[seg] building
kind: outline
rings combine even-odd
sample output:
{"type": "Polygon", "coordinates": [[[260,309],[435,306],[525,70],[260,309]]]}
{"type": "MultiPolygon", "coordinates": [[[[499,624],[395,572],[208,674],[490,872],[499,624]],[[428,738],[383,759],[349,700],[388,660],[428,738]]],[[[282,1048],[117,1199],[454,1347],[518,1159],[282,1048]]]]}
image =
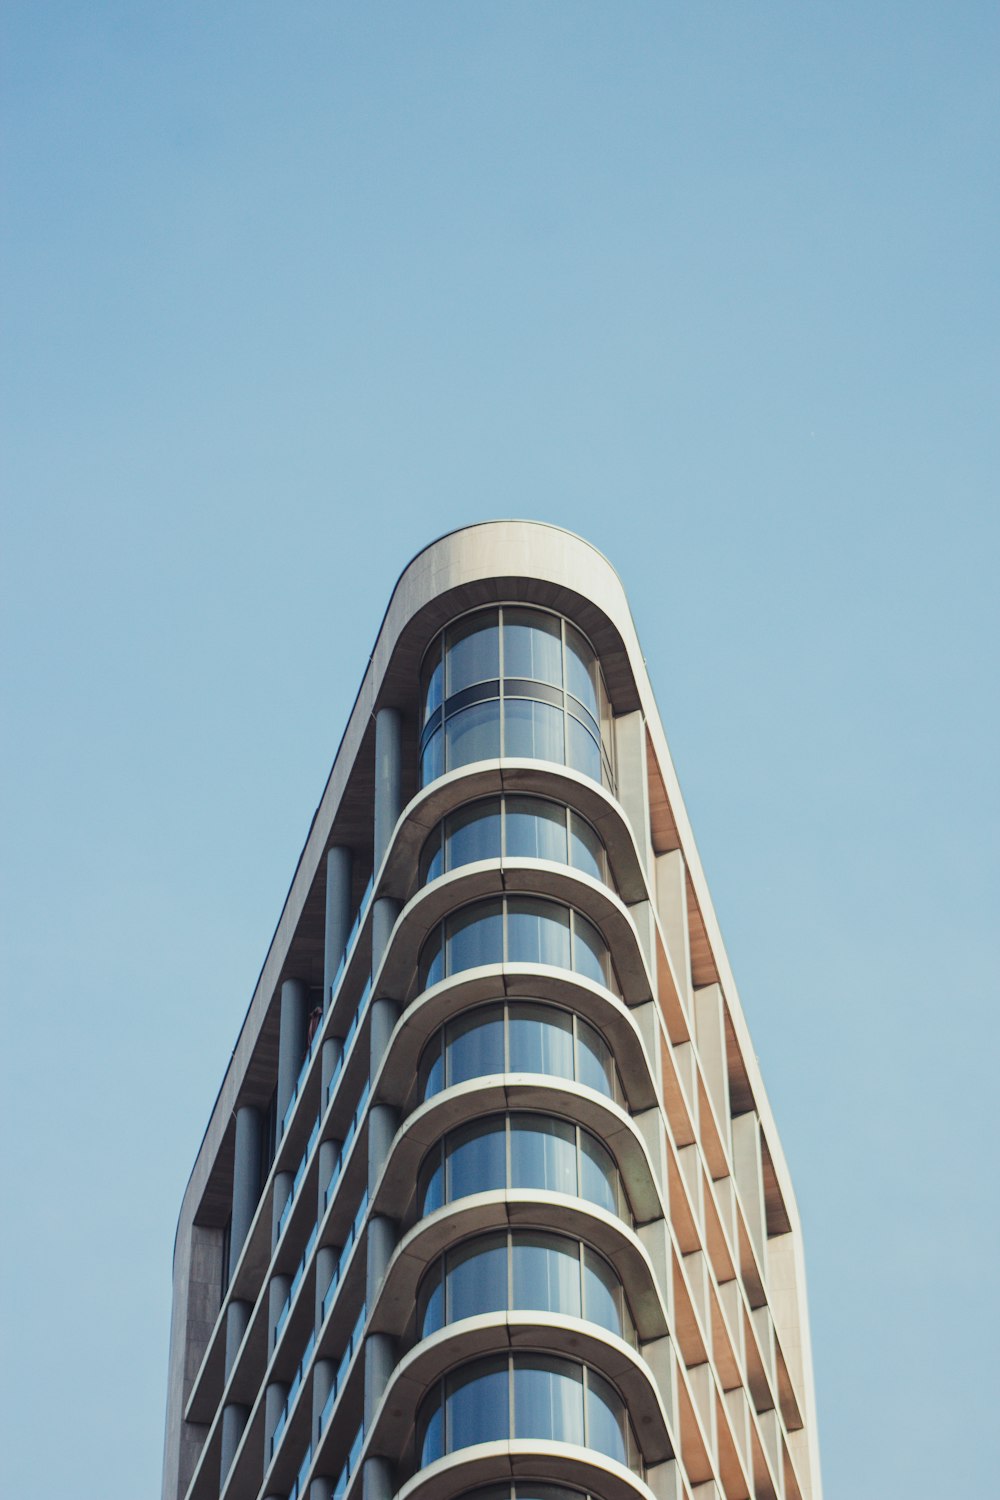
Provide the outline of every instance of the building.
{"type": "Polygon", "coordinates": [[[718,1500],[821,1500],[801,1239],[795,1201],[623,592],[612,567],[584,541],[546,524],[501,522],[469,527],[436,541],[411,562],[396,585],[182,1201],[176,1244],[163,1500],[455,1500],[718,1500]]]}

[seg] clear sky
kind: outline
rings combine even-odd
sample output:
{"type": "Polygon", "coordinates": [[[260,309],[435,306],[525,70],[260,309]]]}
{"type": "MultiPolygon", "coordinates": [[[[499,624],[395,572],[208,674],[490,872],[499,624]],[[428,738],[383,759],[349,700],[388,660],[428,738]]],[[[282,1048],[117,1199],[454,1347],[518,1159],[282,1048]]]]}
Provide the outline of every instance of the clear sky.
{"type": "Polygon", "coordinates": [[[996,1478],[997,1202],[997,777],[998,13],[989,0],[702,0],[119,3],[7,0],[0,23],[3,112],[3,857],[5,1142],[3,1491],[128,1500],[159,1494],[173,1230],[184,1184],[394,580],[413,552],[440,532],[486,516],[533,516],[578,530],[612,558],[629,595],[795,1183],[805,1230],[827,1500],[990,1494],[996,1478]]]}

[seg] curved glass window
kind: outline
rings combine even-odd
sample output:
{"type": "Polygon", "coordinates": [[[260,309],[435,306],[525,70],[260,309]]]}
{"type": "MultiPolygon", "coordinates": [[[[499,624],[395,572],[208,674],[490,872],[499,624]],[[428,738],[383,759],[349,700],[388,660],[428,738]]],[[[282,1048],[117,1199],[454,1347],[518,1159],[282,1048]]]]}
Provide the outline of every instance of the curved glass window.
{"type": "Polygon", "coordinates": [[[596,1029],[583,1018],[547,1002],[520,1000],[484,1004],[449,1021],[433,1036],[423,1052],[418,1073],[418,1091],[421,1102],[448,1087],[480,1077],[503,1073],[526,1073],[543,1074],[580,1083],[622,1103],[624,1096],[609,1047],[596,1029]]]}
{"type": "Polygon", "coordinates": [[[427,1153],[418,1172],[418,1216],[424,1216],[447,1204],[476,1193],[509,1188],[550,1191],[584,1199],[630,1222],[630,1213],[617,1167],[608,1149],[588,1131],[564,1119],[526,1112],[487,1116],[452,1130],[427,1153]]]}
{"type": "MultiPolygon", "coordinates": [[[[456,1369],[437,1382],[419,1408],[417,1420],[417,1455],[420,1468],[472,1444],[515,1438],[562,1442],[588,1447],[642,1474],[641,1455],[623,1400],[611,1384],[589,1366],[558,1356],[528,1353],[480,1358],[456,1369]]],[[[567,1494],[561,1487],[537,1487],[538,1496],[548,1493],[567,1494]]],[[[535,1495],[536,1486],[518,1485],[517,1494],[535,1495]]],[[[502,1486],[496,1492],[510,1494],[510,1486],[502,1486]]]]}
{"type": "Polygon", "coordinates": [[[504,1482],[487,1486],[469,1493],[468,1500],[597,1500],[594,1496],[565,1486],[533,1481],[519,1481],[515,1484],[504,1482]]]}
{"type": "Polygon", "coordinates": [[[523,1230],[493,1232],[462,1243],[441,1256],[421,1282],[417,1304],[418,1337],[425,1338],[446,1325],[477,1314],[514,1310],[547,1312],[585,1319],[635,1345],[636,1335],[618,1275],[604,1258],[580,1241],[558,1233],[523,1230]]]}
{"type": "Polygon", "coordinates": [[[424,842],[420,863],[420,885],[424,885],[444,873],[477,861],[506,858],[535,858],[568,865],[610,885],[605,849],[599,835],[588,821],[567,806],[538,796],[508,796],[484,799],[462,806],[442,820],[424,842]]]}
{"type": "Polygon", "coordinates": [[[568,765],[609,786],[613,786],[610,703],[595,652],[581,632],[558,616],[542,610],[509,605],[467,614],[439,634],[425,656],[421,672],[422,728],[420,745],[422,785],[459,766],[501,755],[549,760],[568,765]]]}
{"type": "Polygon", "coordinates": [[[420,991],[451,975],[473,967],[504,962],[550,965],[572,970],[619,993],[607,945],[597,928],[578,912],[552,899],[529,896],[513,896],[472,902],[450,914],[430,932],[421,950],[418,968],[418,984],[420,991]]]}

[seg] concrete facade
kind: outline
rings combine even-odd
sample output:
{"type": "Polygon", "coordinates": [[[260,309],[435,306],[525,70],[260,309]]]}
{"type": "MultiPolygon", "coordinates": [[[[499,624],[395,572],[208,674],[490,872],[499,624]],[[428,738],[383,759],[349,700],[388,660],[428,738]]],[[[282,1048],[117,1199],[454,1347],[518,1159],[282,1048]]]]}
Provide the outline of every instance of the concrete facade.
{"type": "Polygon", "coordinates": [[[607,561],[580,538],[540,523],[500,522],[473,526],[435,541],[406,567],[390,602],[183,1198],[176,1243],[162,1500],[314,1500],[526,1496],[674,1500],[821,1500],[802,1242],[794,1195],[621,585],[607,561]]]}

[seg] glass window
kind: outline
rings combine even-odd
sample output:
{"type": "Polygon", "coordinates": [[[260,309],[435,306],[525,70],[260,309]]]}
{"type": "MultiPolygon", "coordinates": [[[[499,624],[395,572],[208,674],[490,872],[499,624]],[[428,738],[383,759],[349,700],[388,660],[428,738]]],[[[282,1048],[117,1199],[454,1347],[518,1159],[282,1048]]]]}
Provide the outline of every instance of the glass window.
{"type": "Polygon", "coordinates": [[[527,1355],[518,1357],[514,1366],[514,1426],[517,1437],[548,1439],[583,1445],[585,1440],[582,1368],[566,1360],[542,1355],[527,1355]]]}
{"type": "Polygon", "coordinates": [[[605,877],[605,860],[603,844],[595,829],[577,813],[570,811],[570,862],[574,868],[603,881],[605,877]]]}
{"type": "Polygon", "coordinates": [[[448,1086],[488,1075],[505,1072],[503,1017],[502,1006],[480,1008],[448,1024],[446,1042],[448,1086]]]}
{"type": "Polygon", "coordinates": [[[620,1336],[625,1334],[622,1317],[622,1290],[617,1276],[609,1264],[589,1248],[585,1248],[583,1273],[584,1287],[583,1317],[620,1336]]]}
{"type": "Polygon", "coordinates": [[[580,1196],[613,1214],[618,1212],[617,1195],[617,1173],[612,1157],[604,1145],[585,1131],[581,1131],[580,1184],[580,1196]]]}
{"type": "Polygon", "coordinates": [[[439,1092],[444,1086],[443,1031],[439,1031],[423,1051],[418,1074],[418,1090],[420,1099],[426,1099],[439,1092]]]}
{"type": "Polygon", "coordinates": [[[531,1188],[573,1195],[577,1195],[577,1156],[575,1127],[566,1121],[527,1114],[511,1116],[511,1187],[516,1188],[531,1188]]]}
{"type": "Polygon", "coordinates": [[[424,1403],[421,1409],[418,1425],[418,1445],[421,1466],[428,1465],[444,1456],[445,1449],[444,1434],[444,1416],[441,1398],[441,1389],[438,1385],[424,1403]]]}
{"type": "Polygon", "coordinates": [[[539,1073],[569,1079],[574,1077],[572,1017],[568,1013],[546,1006],[529,1002],[510,1003],[508,1010],[508,1032],[509,1064],[511,1072],[539,1073]]]}
{"type": "Polygon", "coordinates": [[[425,657],[422,672],[422,693],[423,709],[422,724],[425,724],[432,713],[443,702],[443,670],[442,645],[440,637],[425,657]]]}
{"type": "Polygon", "coordinates": [[[501,902],[487,901],[473,904],[454,913],[446,921],[446,973],[454,974],[476,966],[503,962],[503,924],[501,902]]]}
{"type": "Polygon", "coordinates": [[[567,864],[566,809],[544,799],[528,797],[507,797],[506,802],[505,852],[511,858],[538,858],[567,864]]]}
{"type": "MultiPolygon", "coordinates": [[[[567,716],[568,745],[565,761],[570,767],[594,780],[601,781],[601,754],[600,747],[591,734],[579,720],[571,715],[567,716]]],[[[557,757],[547,757],[563,759],[561,754],[557,757]]]]}
{"type": "Polygon", "coordinates": [[[512,962],[570,967],[570,925],[568,908],[544,899],[528,897],[513,897],[508,900],[508,958],[512,962]]]}
{"type": "Polygon", "coordinates": [[[426,785],[444,774],[444,731],[439,727],[430,737],[422,753],[421,760],[421,784],[426,785]]]}
{"type": "Polygon", "coordinates": [[[628,1452],[625,1438],[626,1424],[624,1408],[621,1399],[611,1385],[594,1371],[588,1369],[586,1410],[588,1446],[623,1464],[628,1463],[628,1452]]]}
{"type": "Polygon", "coordinates": [[[423,1161],[418,1176],[418,1199],[421,1214],[426,1215],[443,1206],[445,1184],[443,1147],[440,1143],[431,1150],[423,1161]]]}
{"type": "Polygon", "coordinates": [[[600,984],[607,984],[606,968],[607,948],[601,935],[587,919],[575,912],[574,916],[573,947],[573,969],[600,984]]]}
{"type": "Polygon", "coordinates": [[[446,696],[450,697],[470,685],[492,679],[499,679],[499,632],[496,612],[488,611],[470,615],[456,623],[447,631],[447,681],[446,696]]]}
{"type": "Polygon", "coordinates": [[[480,1192],[504,1188],[506,1184],[506,1148],[505,1123],[502,1115],[483,1122],[478,1121],[455,1130],[448,1138],[448,1200],[452,1201],[480,1192]]]}
{"type": "Polygon", "coordinates": [[[577,1043],[576,1080],[612,1098],[615,1094],[615,1080],[613,1059],[610,1050],[598,1032],[584,1020],[577,1018],[577,1043]]]}
{"type": "Polygon", "coordinates": [[[437,878],[444,870],[443,826],[439,825],[425,842],[421,853],[419,873],[420,886],[422,886],[437,878]]]}
{"type": "Polygon", "coordinates": [[[524,698],[506,698],[504,704],[504,753],[508,756],[564,762],[564,716],[561,710],[551,705],[524,698]]]}
{"type": "Polygon", "coordinates": [[[502,1233],[482,1237],[466,1243],[449,1252],[447,1258],[448,1321],[452,1322],[481,1313],[506,1310],[508,1303],[507,1264],[507,1235],[502,1233]]]}
{"type": "Polygon", "coordinates": [[[425,1338],[442,1328],[445,1322],[444,1299],[444,1288],[442,1276],[442,1263],[440,1259],[422,1282],[417,1305],[420,1337],[425,1338]]]}
{"type": "Polygon", "coordinates": [[[567,666],[567,688],[588,710],[595,719],[599,719],[600,711],[599,686],[599,672],[594,652],[580,632],[567,622],[566,628],[567,666]]]}
{"type": "Polygon", "coordinates": [[[509,1379],[507,1358],[499,1358],[478,1361],[471,1368],[461,1369],[448,1377],[446,1401],[447,1444],[450,1451],[484,1441],[503,1439],[509,1437],[509,1379]]]}
{"type": "Polygon", "coordinates": [[[504,675],[508,678],[514,677],[544,682],[558,687],[562,687],[562,651],[560,621],[556,617],[534,611],[509,607],[505,607],[503,614],[504,642],[504,675]]]}
{"type": "Polygon", "coordinates": [[[479,760],[497,758],[500,753],[500,703],[496,699],[471,706],[451,716],[446,722],[445,731],[447,742],[447,769],[452,770],[479,760]]]}
{"type": "Polygon", "coordinates": [[[514,1237],[512,1245],[512,1304],[513,1308],[546,1311],[568,1316],[582,1316],[580,1261],[580,1244],[559,1235],[519,1232],[514,1237]]]}
{"type": "Polygon", "coordinates": [[[443,929],[439,924],[430,933],[421,950],[418,972],[418,982],[421,990],[425,989],[441,980],[444,976],[443,929]]]}
{"type": "Polygon", "coordinates": [[[474,803],[459,809],[446,820],[446,867],[450,870],[480,860],[499,859],[501,855],[501,824],[500,801],[498,799],[474,803]]]}

